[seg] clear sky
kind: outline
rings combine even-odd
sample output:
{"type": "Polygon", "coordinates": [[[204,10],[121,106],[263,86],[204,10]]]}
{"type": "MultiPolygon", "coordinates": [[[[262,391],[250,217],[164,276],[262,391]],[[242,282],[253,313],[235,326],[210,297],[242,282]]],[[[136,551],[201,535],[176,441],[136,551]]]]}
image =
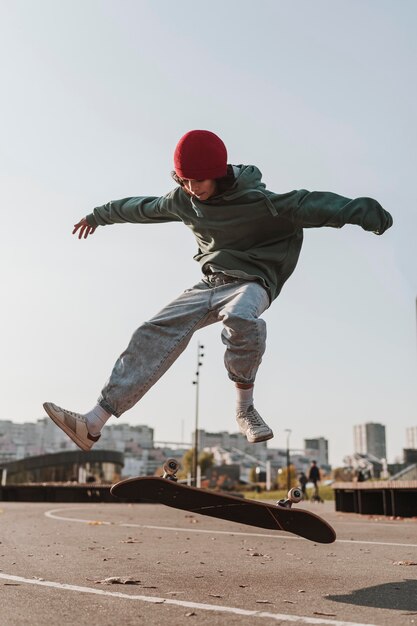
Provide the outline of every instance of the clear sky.
{"type": "MultiPolygon", "coordinates": [[[[285,446],[285,429],[291,429],[291,447],[301,447],[304,437],[327,436],[333,465],[353,450],[353,425],[373,420],[387,425],[388,461],[402,454],[406,427],[417,425],[417,367],[415,299],[417,294],[416,199],[417,3],[413,0],[293,0],[227,0],[158,0],[0,0],[1,116],[0,121],[1,253],[1,395],[0,420],[33,421],[44,416],[42,402],[48,400],[82,413],[92,407],[119,353],[124,349],[134,329],[200,277],[193,236],[183,224],[112,226],[98,229],[92,238],[81,242],[70,234],[74,223],[106,201],[128,196],[163,195],[174,186],[170,176],[173,149],[181,135],[193,128],[209,129],[220,135],[228,147],[230,163],[257,164],[269,189],[281,193],[300,188],[333,191],[349,197],[373,196],[394,215],[394,227],[381,238],[353,226],[308,230],[297,270],[265,316],[268,326],[267,352],[259,372],[255,396],[256,406],[277,434],[270,446],[285,446]]],[[[224,369],[219,325],[196,334],[189,348],[144,399],[120,419],[129,423],[154,426],[156,440],[190,440],[194,423],[195,389],[192,385],[196,364],[198,339],[205,345],[200,392],[200,426],[207,430],[235,430],[233,386],[224,369]]]]}

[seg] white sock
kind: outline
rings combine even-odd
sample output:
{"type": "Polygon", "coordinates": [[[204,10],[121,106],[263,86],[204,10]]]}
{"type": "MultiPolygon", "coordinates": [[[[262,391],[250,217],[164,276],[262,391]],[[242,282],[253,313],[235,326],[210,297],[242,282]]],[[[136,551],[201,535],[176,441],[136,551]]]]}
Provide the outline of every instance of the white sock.
{"type": "Polygon", "coordinates": [[[102,429],[105,424],[112,414],[106,411],[101,405],[97,404],[93,409],[84,415],[85,419],[86,417],[88,431],[91,435],[96,436],[100,435],[102,429]]]}
{"type": "Polygon", "coordinates": [[[253,397],[254,387],[246,388],[248,389],[237,387],[236,385],[237,397],[237,408],[236,406],[237,411],[246,410],[254,403],[253,397]]]}

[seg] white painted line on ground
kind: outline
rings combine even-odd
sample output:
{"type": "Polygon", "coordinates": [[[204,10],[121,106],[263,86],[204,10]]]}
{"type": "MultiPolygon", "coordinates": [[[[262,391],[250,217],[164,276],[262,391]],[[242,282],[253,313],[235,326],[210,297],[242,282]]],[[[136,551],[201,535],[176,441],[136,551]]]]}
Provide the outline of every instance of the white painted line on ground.
{"type": "Polygon", "coordinates": [[[338,539],[335,543],[357,544],[376,545],[387,546],[402,547],[406,547],[417,548],[417,544],[400,543],[394,542],[373,541],[359,540],[342,539],[338,539]]]}
{"type": "MultiPolygon", "coordinates": [[[[67,521],[95,525],[110,525],[122,527],[147,529],[163,531],[169,531],[191,533],[199,533],[223,535],[244,536],[269,538],[285,540],[295,540],[306,541],[306,539],[282,531],[284,534],[273,534],[236,531],[229,531],[211,530],[195,528],[188,528],[148,525],[132,523],[119,523],[106,521],[86,519],[56,515],[62,511],[79,510],[79,506],[75,509],[54,509],[43,513],[46,517],[60,521],[67,521]]],[[[417,544],[372,541],[344,539],[336,539],[335,543],[374,545],[417,548],[417,544]]]]}
{"type": "Polygon", "coordinates": [[[416,524],[416,518],[402,518],[397,520],[393,520],[389,522],[380,522],[379,519],[374,519],[366,518],[362,520],[343,521],[339,520],[335,521],[339,525],[348,525],[349,527],[361,525],[365,524],[372,524],[378,527],[388,527],[392,528],[394,527],[398,527],[398,525],[402,525],[410,527],[411,524],[416,524]]]}
{"type": "MultiPolygon", "coordinates": [[[[296,536],[290,535],[287,533],[282,535],[274,534],[248,532],[211,530],[192,528],[193,529],[184,528],[161,526],[144,525],[136,524],[122,523],[118,526],[125,527],[134,527],[168,531],[201,533],[212,534],[216,534],[258,537],[266,537],[275,539],[290,540],[298,540],[307,541],[304,538],[296,536]]],[[[412,547],[417,548],[417,544],[394,543],[371,541],[336,539],[335,543],[361,544],[372,545],[378,545],[404,547],[412,547]]]]}
{"type": "Polygon", "coordinates": [[[156,604],[160,604],[171,605],[189,609],[226,613],[237,615],[271,619],[280,622],[284,621],[302,624],[324,625],[331,626],[377,626],[373,624],[365,624],[314,617],[292,615],[242,609],[237,607],[232,607],[221,605],[214,605],[177,600],[169,598],[139,595],[108,591],[94,588],[60,583],[56,582],[36,579],[29,579],[18,576],[0,572],[0,579],[7,580],[15,583],[36,585],[46,587],[89,594],[156,604]]]}
{"type": "MultiPolygon", "coordinates": [[[[57,515],[57,513],[64,511],[79,510],[80,506],[75,508],[60,508],[47,511],[43,514],[47,517],[61,521],[67,521],[81,523],[93,524],[99,520],[84,519],[82,518],[64,517],[66,516],[57,515]]],[[[108,521],[100,521],[98,522],[102,525],[119,525],[108,521]]]]}

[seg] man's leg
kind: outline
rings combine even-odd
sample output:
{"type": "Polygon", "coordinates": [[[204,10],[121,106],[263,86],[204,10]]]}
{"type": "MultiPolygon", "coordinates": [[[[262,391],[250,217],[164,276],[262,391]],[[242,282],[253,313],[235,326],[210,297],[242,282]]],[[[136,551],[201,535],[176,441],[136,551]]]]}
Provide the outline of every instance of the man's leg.
{"type": "Polygon", "coordinates": [[[249,281],[236,284],[235,292],[230,299],[221,304],[219,311],[219,318],[223,321],[222,340],[226,348],[224,359],[225,365],[230,379],[241,385],[253,385],[266,347],[266,324],[259,316],[269,307],[269,297],[266,291],[259,283],[249,281]]]}
{"type": "Polygon", "coordinates": [[[149,321],[141,325],[134,333],[126,349],[117,360],[110,377],[102,391],[96,407],[86,414],[74,413],[49,402],[44,404],[44,409],[55,423],[82,449],[88,451],[99,438],[101,427],[112,414],[118,417],[134,405],[167,370],[174,362],[187,346],[194,332],[198,329],[218,320],[210,307],[211,289],[205,283],[201,282],[193,288],[184,292],[149,321]]]}
{"type": "Polygon", "coordinates": [[[118,417],[137,403],[141,398],[169,368],[186,348],[195,331],[209,323],[208,318],[213,315],[209,308],[210,290],[204,283],[200,283],[193,288],[184,292],[152,318],[140,326],[134,333],[126,349],[117,360],[110,377],[103,389],[98,404],[118,417]]]}
{"type": "Polygon", "coordinates": [[[226,346],[225,359],[225,365],[230,378],[235,382],[237,393],[237,409],[236,418],[240,429],[247,437],[249,442],[253,443],[273,438],[273,432],[264,422],[254,407],[253,394],[255,377],[265,349],[266,335],[266,323],[259,317],[269,305],[269,298],[265,289],[259,283],[246,281],[235,284],[228,298],[218,301],[219,318],[223,321],[222,341],[226,346]]]}

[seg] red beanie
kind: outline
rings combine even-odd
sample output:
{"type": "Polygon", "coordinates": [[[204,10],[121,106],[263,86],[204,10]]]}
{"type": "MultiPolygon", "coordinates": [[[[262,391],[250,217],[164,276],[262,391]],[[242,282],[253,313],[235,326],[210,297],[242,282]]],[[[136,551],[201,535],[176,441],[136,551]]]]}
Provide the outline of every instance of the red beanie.
{"type": "Polygon", "coordinates": [[[181,138],[176,147],[174,154],[174,165],[175,173],[181,178],[187,179],[202,180],[220,178],[227,174],[227,150],[222,140],[215,134],[209,131],[203,130],[192,130],[187,133],[181,138]]]}

